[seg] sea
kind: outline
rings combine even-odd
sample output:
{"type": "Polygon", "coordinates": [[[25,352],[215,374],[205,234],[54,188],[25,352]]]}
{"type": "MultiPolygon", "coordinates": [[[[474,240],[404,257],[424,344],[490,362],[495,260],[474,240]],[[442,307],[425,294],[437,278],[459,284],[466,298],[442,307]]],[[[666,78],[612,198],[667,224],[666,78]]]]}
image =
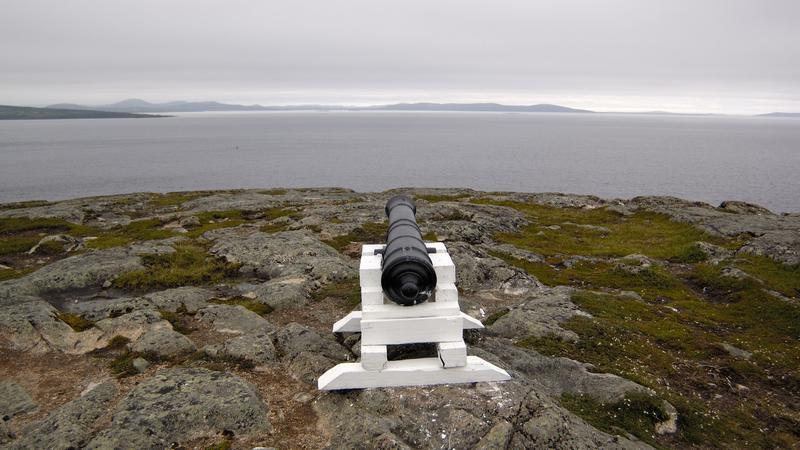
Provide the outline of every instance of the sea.
{"type": "Polygon", "coordinates": [[[399,187],[461,187],[492,191],[563,192],[625,199],[642,195],[665,195],[717,204],[726,199],[757,203],[778,212],[800,212],[800,119],[767,117],[658,115],[636,114],[427,112],[341,112],[279,112],[179,113],[169,118],[36,120],[0,121],[0,203],[39,199],[50,200],[135,192],[165,192],[213,189],[295,187],[343,187],[361,191],[378,191],[399,187]]]}

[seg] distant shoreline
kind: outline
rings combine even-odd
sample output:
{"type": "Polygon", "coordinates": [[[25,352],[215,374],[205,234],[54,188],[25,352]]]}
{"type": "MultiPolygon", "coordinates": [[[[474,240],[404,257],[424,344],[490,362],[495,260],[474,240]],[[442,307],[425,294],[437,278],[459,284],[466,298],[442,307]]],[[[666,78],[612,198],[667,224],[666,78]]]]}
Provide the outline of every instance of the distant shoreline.
{"type": "Polygon", "coordinates": [[[24,107],[18,106],[0,105],[0,120],[44,120],[67,119],[100,119],[123,118],[155,118],[172,117],[167,115],[146,114],[123,112],[102,111],[94,110],[81,110],[46,108],[24,107]]]}

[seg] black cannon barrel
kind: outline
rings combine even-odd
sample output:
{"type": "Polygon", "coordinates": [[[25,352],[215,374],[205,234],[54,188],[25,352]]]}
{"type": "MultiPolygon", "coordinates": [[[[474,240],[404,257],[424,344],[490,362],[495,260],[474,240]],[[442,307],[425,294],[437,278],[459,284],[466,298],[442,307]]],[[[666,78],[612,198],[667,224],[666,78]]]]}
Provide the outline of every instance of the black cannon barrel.
{"type": "Polygon", "coordinates": [[[393,302],[405,306],[415,305],[427,301],[436,285],[437,280],[433,265],[415,218],[416,206],[411,198],[400,195],[392,198],[388,201],[385,208],[389,221],[389,225],[387,233],[387,244],[384,251],[382,263],[382,276],[381,281],[384,292],[393,302]]]}

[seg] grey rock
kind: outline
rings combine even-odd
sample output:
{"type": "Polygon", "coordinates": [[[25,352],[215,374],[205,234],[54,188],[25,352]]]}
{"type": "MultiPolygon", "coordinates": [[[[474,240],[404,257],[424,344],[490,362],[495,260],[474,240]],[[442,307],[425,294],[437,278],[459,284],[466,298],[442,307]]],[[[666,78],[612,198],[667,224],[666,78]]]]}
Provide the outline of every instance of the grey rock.
{"type": "Polygon", "coordinates": [[[306,231],[289,231],[270,234],[240,227],[217,230],[207,233],[208,237],[216,242],[209,252],[224,258],[230,262],[243,264],[242,271],[251,272],[265,279],[275,279],[284,277],[293,278],[301,277],[321,283],[335,282],[355,277],[356,271],[352,262],[324,243],[311,233],[306,231]]]}
{"type": "Polygon", "coordinates": [[[201,322],[210,324],[217,332],[235,334],[266,334],[275,330],[274,326],[269,322],[259,315],[239,305],[212,305],[200,310],[195,317],[201,322]]]}
{"type": "Polygon", "coordinates": [[[729,354],[734,357],[739,359],[748,360],[752,358],[753,353],[739,348],[727,343],[719,343],[720,347],[729,354]]]}
{"type": "Polygon", "coordinates": [[[571,301],[572,288],[561,286],[550,289],[545,289],[532,295],[523,302],[495,321],[488,329],[494,335],[509,338],[521,338],[531,336],[541,337],[554,334],[564,340],[575,341],[579,338],[573,331],[564,329],[559,325],[575,315],[588,316],[588,314],[582,311],[571,301]]]}
{"type": "Polygon", "coordinates": [[[319,354],[305,352],[294,356],[288,363],[288,371],[291,377],[313,386],[317,385],[318,377],[337,364],[337,361],[319,354]]]}
{"type": "Polygon", "coordinates": [[[65,404],[49,414],[43,421],[33,424],[24,431],[19,439],[13,442],[9,449],[69,449],[80,448],[88,442],[96,423],[106,412],[109,405],[118,392],[115,382],[109,381],[98,386],[84,395],[65,404]]]}
{"type": "Polygon", "coordinates": [[[500,448],[649,448],[645,445],[599,432],[519,380],[502,383],[479,383],[475,385],[441,386],[388,389],[374,389],[322,394],[314,404],[321,424],[331,435],[331,448],[375,449],[388,442],[387,448],[416,448],[427,449],[450,448],[473,448],[483,442],[484,448],[499,448],[489,446],[494,442],[508,441],[509,446],[500,448]],[[520,425],[510,430],[503,423],[520,425]],[[546,434],[538,431],[542,426],[550,429],[546,434]]]}
{"type": "Polygon", "coordinates": [[[322,335],[316,331],[310,328],[297,323],[290,323],[275,333],[275,343],[281,355],[286,358],[290,359],[304,353],[318,354],[336,361],[345,361],[351,358],[351,354],[348,349],[341,345],[334,339],[332,334],[322,335]]]}
{"type": "Polygon", "coordinates": [[[62,311],[82,316],[86,319],[92,321],[97,321],[108,318],[118,317],[122,315],[131,313],[137,310],[146,309],[154,309],[155,305],[146,298],[138,297],[124,297],[120,298],[87,300],[79,298],[65,301],[60,307],[62,311]]]}
{"type": "Polygon", "coordinates": [[[486,450],[505,449],[507,446],[514,432],[514,428],[512,424],[504,420],[494,425],[479,441],[474,448],[476,450],[486,450]]]}
{"type": "Polygon", "coordinates": [[[154,355],[159,358],[170,358],[195,352],[196,348],[193,342],[184,335],[166,327],[152,330],[145,333],[131,345],[131,350],[135,352],[154,355]]]}
{"type": "Polygon", "coordinates": [[[54,351],[71,354],[82,354],[107,346],[109,341],[118,334],[134,341],[147,331],[159,328],[171,328],[170,324],[162,319],[157,312],[150,310],[138,311],[118,317],[105,319],[95,323],[93,327],[80,333],[73,331],[70,326],[58,319],[58,310],[41,300],[0,308],[0,346],[14,350],[36,353],[43,353],[54,351]]]}
{"type": "Polygon", "coordinates": [[[268,409],[253,386],[235,375],[201,369],[178,368],[162,370],[137,386],[119,403],[114,413],[110,427],[96,435],[86,448],[93,449],[122,448],[165,448],[173,444],[217,435],[227,430],[238,436],[243,436],[256,432],[267,433],[272,430],[268,417],[268,409]]]}
{"type": "Polygon", "coordinates": [[[80,289],[102,285],[104,281],[110,279],[123,272],[141,269],[140,258],[127,249],[112,249],[85,253],[56,261],[22,278],[0,282],[0,305],[13,303],[13,298],[22,294],[27,295],[37,295],[51,291],[60,291],[72,289],[80,289]]]}
{"type": "Polygon", "coordinates": [[[483,244],[479,247],[486,252],[495,252],[505,254],[517,259],[532,263],[539,263],[544,262],[544,258],[540,255],[517,247],[509,244],[493,243],[483,244]]]}
{"type": "Polygon", "coordinates": [[[230,339],[220,344],[209,345],[203,348],[203,352],[211,358],[215,359],[230,360],[238,362],[244,362],[256,366],[266,364],[276,359],[277,355],[276,349],[269,335],[263,334],[258,335],[245,335],[230,339]]]}
{"type": "Polygon", "coordinates": [[[734,252],[719,246],[698,240],[694,245],[705,254],[708,262],[713,265],[716,265],[725,260],[734,256],[734,252]]]}
{"type": "Polygon", "coordinates": [[[760,215],[775,215],[769,210],[761,206],[741,201],[724,201],[720,204],[719,208],[723,210],[739,214],[760,215]]]}
{"type": "Polygon", "coordinates": [[[585,364],[564,357],[546,357],[534,351],[522,349],[505,340],[494,338],[486,338],[481,344],[473,349],[475,354],[490,361],[494,361],[511,372],[513,377],[524,377],[537,387],[538,391],[555,398],[565,393],[574,394],[583,394],[602,402],[612,402],[622,399],[626,394],[634,392],[654,394],[651,390],[624,378],[611,374],[589,372],[585,364]]]}
{"type": "Polygon", "coordinates": [[[64,351],[68,349],[73,339],[74,332],[71,327],[57,318],[58,312],[55,308],[40,299],[35,300],[0,308],[0,346],[14,350],[35,353],[44,353],[50,351],[64,351]]]}
{"type": "Polygon", "coordinates": [[[61,252],[70,252],[82,249],[84,245],[82,240],[68,235],[60,234],[55,235],[50,235],[43,238],[33,247],[26,253],[33,254],[41,251],[41,246],[48,243],[53,242],[57,243],[61,248],[61,252]]]}
{"type": "Polygon", "coordinates": [[[692,202],[670,197],[635,197],[628,202],[628,206],[637,209],[642,209],[666,214],[674,220],[692,224],[711,234],[729,237],[752,236],[739,251],[743,253],[767,256],[779,262],[792,265],[800,263],[800,215],[775,215],[763,208],[753,205],[744,206],[743,202],[726,202],[727,208],[716,208],[701,202],[692,202]]]}
{"type": "Polygon", "coordinates": [[[184,210],[193,213],[208,211],[239,210],[248,211],[256,211],[278,206],[282,203],[282,198],[250,190],[251,191],[223,192],[215,193],[185,202],[182,206],[184,210]]]}
{"type": "Polygon", "coordinates": [[[133,367],[140,373],[144,373],[150,366],[150,363],[145,359],[141,357],[136,357],[132,362],[133,367]]]}
{"type": "Polygon", "coordinates": [[[184,310],[191,314],[195,313],[208,305],[208,300],[215,297],[215,292],[209,289],[198,287],[185,286],[152,293],[145,295],[144,298],[150,301],[156,309],[174,312],[180,310],[184,310]]]}
{"type": "Polygon", "coordinates": [[[471,292],[487,290],[495,290],[505,294],[518,296],[537,291],[542,288],[541,284],[534,278],[521,269],[508,265],[503,261],[490,255],[480,248],[461,242],[448,243],[448,251],[458,269],[456,273],[457,278],[456,283],[460,290],[471,292]]]}
{"type": "Polygon", "coordinates": [[[87,319],[93,321],[116,317],[139,310],[146,309],[166,310],[173,312],[180,310],[192,314],[208,305],[208,300],[215,297],[215,293],[211,290],[199,287],[185,286],[147,294],[142,297],[124,297],[120,298],[88,300],[79,298],[64,302],[61,306],[61,310],[82,316],[87,319]]]}
{"type": "Polygon", "coordinates": [[[15,382],[8,380],[4,380],[0,382],[0,421],[4,421],[8,420],[16,415],[35,411],[39,407],[25,389],[15,382]]]}
{"type": "Polygon", "coordinates": [[[245,291],[243,295],[256,299],[261,302],[266,304],[276,310],[288,308],[295,308],[303,306],[307,304],[310,290],[312,285],[306,277],[285,277],[268,281],[245,291]]]}
{"type": "Polygon", "coordinates": [[[5,421],[0,420],[0,445],[4,445],[10,442],[15,436],[9,431],[5,421]]]}

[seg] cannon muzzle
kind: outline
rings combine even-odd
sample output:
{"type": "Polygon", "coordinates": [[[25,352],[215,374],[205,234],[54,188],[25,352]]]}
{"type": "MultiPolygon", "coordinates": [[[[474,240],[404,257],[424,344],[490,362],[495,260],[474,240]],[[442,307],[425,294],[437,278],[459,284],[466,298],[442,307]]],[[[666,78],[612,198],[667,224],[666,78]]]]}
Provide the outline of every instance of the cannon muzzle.
{"type": "Polygon", "coordinates": [[[409,306],[425,302],[431,296],[437,281],[435,272],[425,244],[415,218],[416,206],[411,198],[400,195],[392,198],[388,201],[385,208],[389,223],[387,234],[387,243],[383,253],[381,283],[384,292],[392,302],[405,306],[409,306]]]}

